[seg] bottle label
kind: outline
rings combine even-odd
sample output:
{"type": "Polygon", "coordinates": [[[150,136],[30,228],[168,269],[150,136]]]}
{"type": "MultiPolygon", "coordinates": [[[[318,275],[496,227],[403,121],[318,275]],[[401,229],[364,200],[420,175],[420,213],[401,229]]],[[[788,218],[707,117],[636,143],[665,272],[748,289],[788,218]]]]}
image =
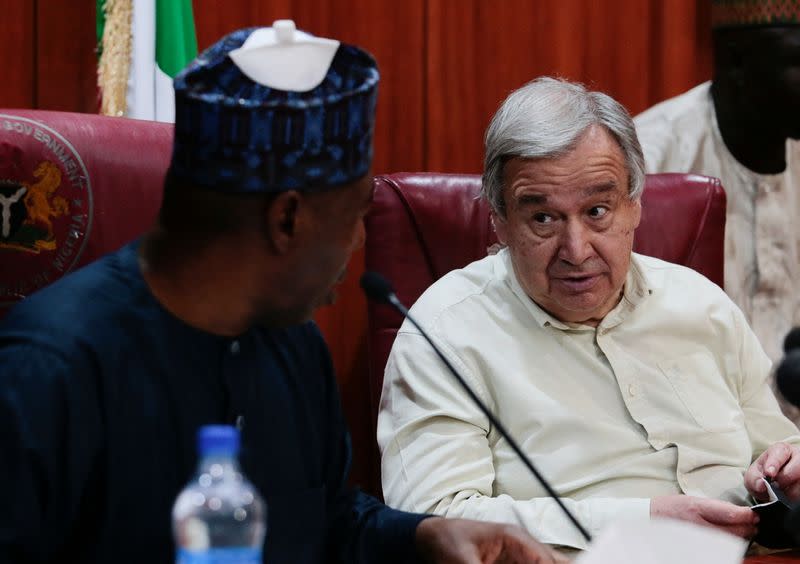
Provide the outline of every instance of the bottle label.
{"type": "Polygon", "coordinates": [[[200,551],[196,551],[183,549],[178,549],[176,563],[179,564],[262,564],[262,552],[260,548],[215,548],[200,551]]]}

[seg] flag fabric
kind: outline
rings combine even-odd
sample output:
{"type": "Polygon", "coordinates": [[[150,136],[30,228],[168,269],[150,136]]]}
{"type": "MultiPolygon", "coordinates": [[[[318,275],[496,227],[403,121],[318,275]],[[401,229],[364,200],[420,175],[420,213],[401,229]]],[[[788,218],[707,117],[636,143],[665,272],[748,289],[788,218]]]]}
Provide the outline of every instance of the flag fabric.
{"type": "Polygon", "coordinates": [[[177,73],[197,56],[197,47],[191,0],[97,0],[97,30],[101,54],[98,72],[98,78],[102,96],[101,113],[127,116],[132,118],[174,122],[174,96],[172,80],[177,73]]]}

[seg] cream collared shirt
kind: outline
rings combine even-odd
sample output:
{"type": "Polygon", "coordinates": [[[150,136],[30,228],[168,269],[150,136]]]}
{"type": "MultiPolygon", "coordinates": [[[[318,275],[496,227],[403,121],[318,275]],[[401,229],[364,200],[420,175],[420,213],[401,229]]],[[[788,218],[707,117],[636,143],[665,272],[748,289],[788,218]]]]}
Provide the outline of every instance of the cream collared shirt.
{"type": "MultiPolygon", "coordinates": [[[[634,254],[621,303],[596,327],[565,325],[546,313],[525,294],[514,275],[507,250],[444,276],[423,294],[411,310],[480,397],[493,410],[586,527],[593,533],[620,517],[649,518],[649,498],[661,495],[683,493],[746,503],[743,473],[754,458],[771,444],[783,440],[800,443],[795,426],[782,415],[766,382],[771,365],[740,311],[718,287],[692,270],[634,254]]],[[[384,495],[388,504],[407,510],[520,524],[545,543],[583,548],[585,542],[461,388],[419,334],[406,321],[397,336],[386,369],[378,426],[384,495]]]]}

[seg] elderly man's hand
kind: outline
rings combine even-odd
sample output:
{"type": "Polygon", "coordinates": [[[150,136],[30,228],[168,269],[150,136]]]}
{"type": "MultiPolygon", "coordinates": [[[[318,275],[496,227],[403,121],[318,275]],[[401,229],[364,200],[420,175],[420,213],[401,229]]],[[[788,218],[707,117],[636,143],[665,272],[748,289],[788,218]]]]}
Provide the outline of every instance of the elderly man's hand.
{"type": "Polygon", "coordinates": [[[460,519],[447,519],[439,517],[431,517],[422,521],[418,526],[416,532],[416,544],[418,551],[427,561],[437,563],[476,564],[508,564],[519,563],[542,564],[564,564],[570,561],[537,541],[517,526],[460,519]]]}
{"type": "Polygon", "coordinates": [[[701,525],[713,527],[743,538],[750,538],[755,535],[759,516],[748,507],[742,507],[720,500],[703,498],[679,494],[658,497],[651,499],[650,513],[652,517],[666,517],[693,522],[701,525]]]}
{"type": "Polygon", "coordinates": [[[775,481],[789,499],[795,501],[800,499],[800,447],[781,442],[772,445],[753,462],[745,473],[744,478],[745,485],[749,492],[758,500],[764,501],[768,498],[765,484],[761,481],[762,477],[770,481],[775,481]]]}

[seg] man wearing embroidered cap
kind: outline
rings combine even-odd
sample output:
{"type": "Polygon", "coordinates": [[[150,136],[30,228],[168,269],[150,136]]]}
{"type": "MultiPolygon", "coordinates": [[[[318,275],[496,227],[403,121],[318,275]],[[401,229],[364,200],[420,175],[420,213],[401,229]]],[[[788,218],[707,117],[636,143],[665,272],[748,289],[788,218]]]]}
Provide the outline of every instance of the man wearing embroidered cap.
{"type": "Polygon", "coordinates": [[[796,282],[800,277],[800,159],[800,39],[800,0],[713,0],[712,7],[714,62],[713,80],[651,108],[634,119],[644,152],[647,172],[693,172],[720,178],[728,196],[725,252],[726,256],[725,290],[743,311],[771,360],[776,361],[782,356],[781,343],[792,326],[800,324],[800,296],[796,282]]]}
{"type": "Polygon", "coordinates": [[[268,503],[266,562],[404,562],[423,558],[443,562],[554,562],[560,559],[514,526],[435,518],[396,511],[346,486],[351,451],[327,348],[310,317],[314,307],[330,301],[350,255],[364,240],[362,219],[371,201],[370,163],[378,73],[373,59],[360,49],[298,33],[289,21],[266,30],[240,30],[216,43],[176,78],[176,119],[174,151],[158,222],[144,237],[17,304],[0,326],[0,477],[7,486],[0,495],[0,560],[7,562],[168,562],[173,557],[169,515],[175,497],[195,467],[194,436],[199,425],[235,422],[242,431],[241,467],[268,503]]]}

